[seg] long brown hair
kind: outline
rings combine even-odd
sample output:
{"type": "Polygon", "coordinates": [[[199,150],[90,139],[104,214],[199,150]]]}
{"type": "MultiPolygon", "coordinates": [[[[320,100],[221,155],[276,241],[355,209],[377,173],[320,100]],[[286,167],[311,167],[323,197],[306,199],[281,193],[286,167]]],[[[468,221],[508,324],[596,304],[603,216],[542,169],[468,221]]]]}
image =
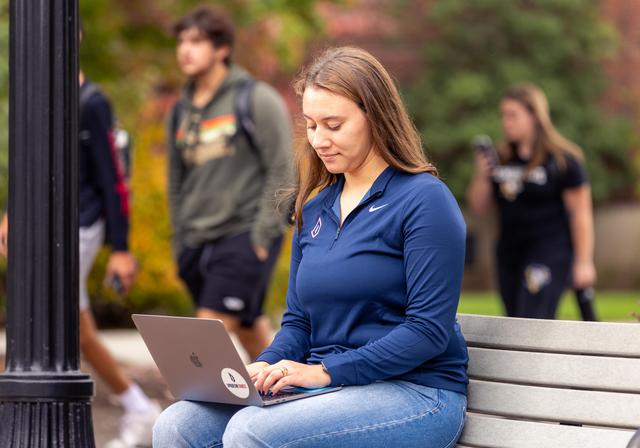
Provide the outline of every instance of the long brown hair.
{"type": "MultiPolygon", "coordinates": [[[[503,96],[503,100],[507,99],[516,101],[526,108],[533,116],[535,121],[535,134],[533,146],[533,154],[528,164],[528,168],[532,169],[542,164],[549,156],[553,157],[561,170],[566,169],[566,157],[571,156],[581,161],[585,159],[583,151],[575,144],[560,134],[553,125],[550,115],[547,97],[541,89],[532,84],[523,83],[511,86],[503,96]]],[[[504,141],[499,146],[500,158],[505,162],[515,158],[515,148],[511,143],[504,141]]]]}
{"type": "MultiPolygon", "coordinates": [[[[363,110],[370,128],[373,145],[387,164],[398,170],[411,173],[427,172],[437,177],[437,170],[424,153],[420,136],[408,115],[392,78],[378,60],[365,50],[352,47],[339,47],[326,50],[308,66],[304,68],[294,82],[294,89],[300,98],[308,87],[323,89],[351,100],[363,110]]],[[[330,173],[316,154],[309,142],[305,138],[305,145],[296,153],[297,183],[294,215],[299,231],[302,225],[302,207],[314,190],[324,188],[338,181],[338,175],[330,173]]]]}

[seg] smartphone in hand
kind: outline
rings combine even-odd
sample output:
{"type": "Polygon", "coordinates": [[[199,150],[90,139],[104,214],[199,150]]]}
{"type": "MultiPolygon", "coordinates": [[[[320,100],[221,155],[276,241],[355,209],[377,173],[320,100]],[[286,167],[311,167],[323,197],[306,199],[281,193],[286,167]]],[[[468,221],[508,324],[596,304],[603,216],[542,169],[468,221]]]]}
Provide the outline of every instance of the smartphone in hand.
{"type": "Polygon", "coordinates": [[[120,277],[117,273],[114,273],[109,283],[109,287],[117,293],[118,295],[123,296],[125,292],[125,290],[124,286],[120,277]]]}
{"type": "Polygon", "coordinates": [[[486,135],[478,135],[473,138],[472,142],[472,146],[476,152],[482,153],[486,157],[490,164],[492,168],[496,167],[500,164],[498,155],[496,150],[490,137],[486,135]]]}

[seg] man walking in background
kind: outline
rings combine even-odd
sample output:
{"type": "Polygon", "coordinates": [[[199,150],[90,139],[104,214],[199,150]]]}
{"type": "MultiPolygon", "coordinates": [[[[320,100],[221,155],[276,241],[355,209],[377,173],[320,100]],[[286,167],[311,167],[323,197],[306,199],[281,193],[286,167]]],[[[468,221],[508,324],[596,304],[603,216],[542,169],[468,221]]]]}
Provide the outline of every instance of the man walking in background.
{"type": "Polygon", "coordinates": [[[272,330],[269,319],[261,313],[271,273],[277,258],[287,221],[276,209],[276,191],[288,184],[291,169],[292,137],[290,118],[283,101],[274,89],[264,83],[253,80],[248,73],[231,62],[234,43],[234,25],[220,9],[200,8],[188,14],[177,23],[174,29],[177,40],[177,61],[182,73],[189,78],[182,96],[170,114],[168,127],[169,199],[173,232],[173,247],[181,277],[190,291],[199,317],[221,319],[228,331],[235,333],[253,360],[271,341],[272,330]]]}

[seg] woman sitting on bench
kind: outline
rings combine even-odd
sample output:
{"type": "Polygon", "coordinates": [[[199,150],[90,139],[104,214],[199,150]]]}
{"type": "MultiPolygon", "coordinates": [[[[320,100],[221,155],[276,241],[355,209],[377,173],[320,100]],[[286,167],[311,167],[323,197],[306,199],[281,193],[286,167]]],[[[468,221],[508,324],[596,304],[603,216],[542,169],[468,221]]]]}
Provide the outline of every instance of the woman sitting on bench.
{"type": "Polygon", "coordinates": [[[379,62],[366,51],[352,48],[329,49],[303,72],[295,86],[301,98],[309,143],[300,151],[295,215],[297,228],[293,238],[290,277],[282,326],[271,345],[247,368],[258,390],[276,393],[286,386],[318,387],[343,384],[343,390],[263,408],[181,401],[166,409],[154,428],[154,447],[208,446],[249,447],[454,447],[463,429],[466,405],[468,351],[456,319],[464,263],[465,225],[457,203],[447,187],[438,179],[436,169],[425,157],[419,135],[409,119],[393,81],[379,62]]]}

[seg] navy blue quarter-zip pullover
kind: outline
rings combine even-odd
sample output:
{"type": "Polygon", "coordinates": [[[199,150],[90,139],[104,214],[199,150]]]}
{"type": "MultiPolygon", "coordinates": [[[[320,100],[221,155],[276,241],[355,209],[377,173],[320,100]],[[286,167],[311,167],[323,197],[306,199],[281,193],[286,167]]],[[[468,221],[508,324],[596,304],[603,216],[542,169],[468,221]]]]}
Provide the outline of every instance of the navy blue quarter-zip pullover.
{"type": "Polygon", "coordinates": [[[339,200],[345,178],[325,189],[306,204],[303,210],[303,228],[293,239],[287,306],[281,328],[272,344],[257,359],[272,364],[283,359],[324,364],[334,385],[356,385],[394,378],[428,386],[466,393],[468,356],[465,342],[455,317],[459,299],[464,262],[465,224],[455,199],[443,183],[431,174],[407,174],[388,167],[379,176],[361,202],[346,218],[340,227],[339,200]]]}

